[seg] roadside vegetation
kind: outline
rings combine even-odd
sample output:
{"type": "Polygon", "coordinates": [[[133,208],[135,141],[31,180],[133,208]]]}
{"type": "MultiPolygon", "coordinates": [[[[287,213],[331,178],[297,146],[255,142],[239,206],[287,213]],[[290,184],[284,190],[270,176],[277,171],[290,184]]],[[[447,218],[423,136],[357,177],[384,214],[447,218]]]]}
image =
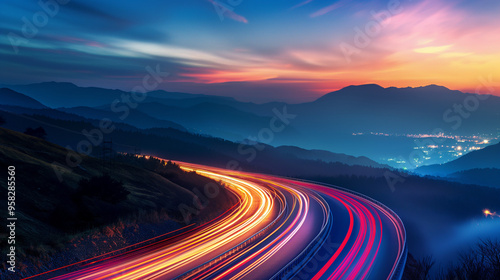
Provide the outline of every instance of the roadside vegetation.
{"type": "MultiPolygon", "coordinates": [[[[107,163],[101,159],[82,155],[82,162],[73,168],[66,164],[67,160],[74,152],[36,137],[0,128],[0,170],[7,170],[8,166],[16,166],[16,216],[19,222],[16,232],[16,255],[19,262],[17,266],[22,272],[23,277],[101,254],[184,227],[187,223],[199,223],[217,216],[235,203],[236,199],[223,185],[192,172],[185,172],[175,164],[160,160],[140,158],[124,155],[115,156],[107,163]],[[191,205],[196,208],[197,195],[194,190],[202,190],[207,183],[218,185],[219,194],[200,207],[197,215],[191,215],[187,220],[179,205],[191,205]]],[[[0,186],[6,194],[7,176],[0,176],[0,186]]],[[[1,248],[7,248],[6,238],[1,238],[0,244],[1,248]]],[[[0,198],[0,204],[7,205],[6,196],[0,198]]]]}
{"type": "Polygon", "coordinates": [[[421,259],[417,260],[410,255],[408,259],[403,278],[403,280],[425,280],[429,279],[442,280],[493,280],[500,279],[500,240],[485,239],[479,241],[467,250],[459,253],[458,261],[446,268],[442,268],[437,273],[431,274],[431,269],[433,269],[435,263],[431,255],[421,259]]]}

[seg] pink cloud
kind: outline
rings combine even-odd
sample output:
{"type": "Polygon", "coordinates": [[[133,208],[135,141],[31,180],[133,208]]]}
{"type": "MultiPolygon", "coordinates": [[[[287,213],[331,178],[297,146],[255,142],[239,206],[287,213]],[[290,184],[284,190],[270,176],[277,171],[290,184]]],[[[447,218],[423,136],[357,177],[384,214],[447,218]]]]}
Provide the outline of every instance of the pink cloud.
{"type": "MultiPolygon", "coordinates": [[[[347,42],[354,46],[355,31],[347,32],[341,37],[331,37],[331,44],[316,44],[309,46],[288,46],[277,54],[260,53],[251,49],[235,49],[218,53],[217,56],[224,58],[224,63],[213,63],[205,68],[189,69],[179,75],[177,82],[188,82],[198,84],[208,84],[212,88],[226,87],[240,83],[259,85],[266,89],[280,87],[284,84],[299,86],[304,90],[314,94],[334,90],[350,84],[378,83],[384,86],[419,86],[434,83],[457,89],[472,87],[477,83],[476,76],[495,72],[500,56],[498,52],[500,41],[498,36],[500,24],[486,24],[500,21],[496,19],[488,19],[459,8],[456,4],[438,0],[424,0],[417,3],[402,3],[402,11],[388,18],[364,8],[364,17],[353,16],[358,22],[348,30],[356,28],[364,31],[368,23],[373,21],[373,17],[382,19],[380,33],[370,37],[370,43],[365,47],[359,47],[360,51],[356,53],[351,62],[346,62],[344,55],[338,47],[340,42],[347,42]],[[491,48],[489,53],[484,51],[491,48]]],[[[320,9],[309,16],[313,17],[322,16],[339,8],[342,4],[336,3],[320,9]]],[[[232,10],[223,15],[230,17],[232,10]]],[[[312,1],[304,1],[299,4],[304,5],[312,1]]]]}
{"type": "Polygon", "coordinates": [[[232,11],[227,11],[225,14],[227,17],[239,22],[246,23],[248,23],[248,20],[244,17],[232,11]]]}
{"type": "Polygon", "coordinates": [[[500,33],[500,19],[487,19],[482,15],[478,15],[466,10],[459,8],[456,3],[432,0],[425,0],[414,5],[402,6],[402,12],[391,17],[382,23],[383,27],[381,35],[374,39],[377,46],[384,46],[393,51],[399,51],[441,46],[454,45],[449,51],[484,53],[487,52],[497,52],[500,41],[495,34],[500,33]]]}
{"type": "Polygon", "coordinates": [[[80,38],[68,36],[55,36],[51,38],[53,38],[56,40],[67,43],[74,44],[83,44],[87,46],[98,47],[104,47],[108,46],[104,44],[96,41],[80,38]]]}

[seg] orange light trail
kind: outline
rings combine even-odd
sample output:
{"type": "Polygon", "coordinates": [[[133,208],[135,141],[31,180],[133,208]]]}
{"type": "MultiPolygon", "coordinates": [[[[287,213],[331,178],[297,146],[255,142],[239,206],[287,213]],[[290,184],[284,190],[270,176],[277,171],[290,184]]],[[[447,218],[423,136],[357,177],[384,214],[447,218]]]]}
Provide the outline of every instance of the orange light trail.
{"type": "Polygon", "coordinates": [[[44,276],[52,275],[53,279],[184,279],[236,279],[289,278],[300,271],[294,267],[304,267],[324,244],[327,236],[338,238],[340,245],[318,267],[310,279],[361,279],[374,277],[391,279],[398,271],[398,265],[405,256],[405,230],[399,218],[386,207],[368,198],[332,187],[267,175],[234,171],[182,162],[178,162],[181,168],[224,183],[227,189],[237,197],[238,203],[219,217],[176,234],[163,242],[155,242],[151,244],[141,244],[121,254],[78,264],[70,273],[55,270],[44,276]],[[345,220],[342,226],[332,227],[341,220],[345,220]],[[384,258],[379,257],[380,250],[384,251],[384,258]]]}

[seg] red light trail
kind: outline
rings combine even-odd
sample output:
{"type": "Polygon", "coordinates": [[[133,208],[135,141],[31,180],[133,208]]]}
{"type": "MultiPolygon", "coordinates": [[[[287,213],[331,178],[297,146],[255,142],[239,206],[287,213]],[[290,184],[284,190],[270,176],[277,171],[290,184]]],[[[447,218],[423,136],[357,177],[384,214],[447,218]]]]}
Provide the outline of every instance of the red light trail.
{"type": "Polygon", "coordinates": [[[31,277],[54,277],[50,279],[215,279],[281,279],[303,274],[303,268],[313,261],[319,264],[312,274],[303,277],[311,279],[399,279],[406,259],[405,229],[398,216],[386,207],[369,198],[346,190],[318,184],[267,175],[234,171],[199,165],[179,162],[182,168],[222,182],[238,199],[237,205],[215,219],[174,235],[162,241],[137,246],[132,250],[113,256],[31,277]],[[316,253],[327,245],[327,238],[335,241],[339,244],[328,258],[316,261],[316,253]]]}

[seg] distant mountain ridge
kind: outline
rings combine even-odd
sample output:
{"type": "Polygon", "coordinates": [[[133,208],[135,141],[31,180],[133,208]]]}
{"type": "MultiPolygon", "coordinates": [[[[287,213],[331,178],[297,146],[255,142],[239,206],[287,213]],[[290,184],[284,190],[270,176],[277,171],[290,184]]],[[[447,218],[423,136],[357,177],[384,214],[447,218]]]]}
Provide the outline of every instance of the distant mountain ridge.
{"type": "Polygon", "coordinates": [[[427,175],[431,175],[446,176],[455,173],[468,170],[477,169],[486,169],[491,168],[496,169],[500,169],[500,143],[496,143],[498,144],[491,145],[480,150],[470,152],[455,160],[444,164],[436,165],[423,166],[416,169],[415,172],[419,174],[427,175]]]}
{"type": "MultiPolygon", "coordinates": [[[[391,163],[387,159],[410,155],[416,145],[414,139],[402,137],[385,137],[375,136],[371,133],[381,133],[389,135],[430,134],[437,130],[448,135],[457,135],[470,136],[480,134],[489,134],[500,131],[500,96],[487,96],[488,100],[479,99],[477,95],[451,90],[441,86],[433,85],[411,88],[382,87],[378,85],[368,84],[347,87],[327,94],[312,102],[297,104],[289,104],[278,102],[259,104],[238,101],[234,98],[157,90],[150,92],[148,98],[132,110],[143,117],[132,117],[126,122],[137,127],[148,128],[153,126],[141,122],[149,121],[158,123],[158,127],[169,127],[160,121],[168,121],[184,127],[189,131],[237,141],[268,133],[273,119],[278,118],[284,115],[293,116],[286,124],[286,129],[278,132],[272,131],[272,139],[268,144],[275,146],[296,146],[311,150],[317,149],[359,156],[366,156],[377,161],[391,163]],[[455,106],[466,108],[464,104],[465,100],[477,102],[477,107],[463,118],[455,106]]],[[[70,108],[80,107],[74,112],[83,117],[88,112],[93,118],[97,117],[95,109],[110,112],[112,102],[130,93],[124,91],[98,88],[83,88],[70,83],[49,82],[29,85],[11,86],[10,88],[53,108],[63,107],[70,108]],[[82,107],[94,108],[84,113],[82,107]]],[[[128,105],[121,101],[120,105],[128,105]]]]}
{"type": "Polygon", "coordinates": [[[49,108],[44,105],[38,101],[21,93],[15,91],[8,88],[0,88],[0,105],[14,106],[18,106],[36,109],[40,109],[49,108]]]}
{"type": "MultiPolygon", "coordinates": [[[[81,87],[69,82],[44,82],[24,85],[0,85],[2,87],[8,88],[24,94],[41,102],[52,108],[63,107],[70,107],[83,106],[94,107],[112,103],[116,99],[121,100],[123,95],[128,95],[129,92],[117,89],[110,89],[95,87],[81,87]]],[[[176,100],[207,97],[216,100],[216,99],[227,101],[233,98],[206,95],[175,92],[169,92],[160,90],[148,92],[148,101],[161,102],[165,100],[176,100]]]]}
{"type": "Polygon", "coordinates": [[[138,128],[144,129],[157,127],[170,128],[186,131],[186,128],[181,125],[171,121],[158,119],[151,116],[138,110],[134,109],[130,109],[127,117],[122,120],[120,118],[121,114],[117,114],[111,111],[103,110],[87,107],[79,106],[81,107],[65,108],[58,108],[57,110],[64,112],[73,114],[81,116],[86,118],[93,119],[102,119],[104,118],[112,120],[114,122],[123,122],[134,126],[138,128]]]}
{"type": "Polygon", "coordinates": [[[291,108],[307,116],[303,121],[308,122],[315,120],[322,124],[335,123],[338,128],[351,133],[356,131],[367,132],[408,133],[429,133],[438,128],[447,133],[459,134],[490,133],[495,130],[500,122],[500,96],[488,96],[487,102],[477,99],[477,109],[469,113],[465,108],[464,103],[467,98],[472,98],[476,95],[450,90],[444,87],[434,85],[412,88],[384,88],[377,85],[361,85],[359,86],[350,86],[334,92],[329,93],[310,103],[299,104],[291,108]],[[455,104],[458,106],[462,105],[467,117],[461,117],[458,121],[459,113],[455,111],[455,104]]]}
{"type": "Polygon", "coordinates": [[[383,165],[368,158],[363,156],[357,157],[339,153],[333,153],[328,151],[322,150],[308,150],[293,146],[280,146],[275,148],[276,150],[285,154],[293,155],[300,159],[317,160],[327,162],[340,162],[349,165],[356,165],[372,167],[381,168],[390,168],[389,166],[383,165]]]}
{"type": "Polygon", "coordinates": [[[500,188],[500,169],[486,168],[480,168],[476,169],[471,169],[453,173],[446,176],[447,179],[458,182],[466,184],[473,184],[483,186],[487,186],[491,187],[500,188]]]}
{"type": "MultiPolygon", "coordinates": [[[[265,144],[261,144],[257,147],[250,144],[237,143],[219,138],[209,137],[169,128],[139,129],[121,124],[115,123],[116,129],[111,133],[105,135],[106,139],[113,139],[114,149],[119,152],[135,152],[138,148],[142,153],[160,156],[171,159],[209,164],[226,168],[243,168],[250,170],[266,172],[275,172],[282,175],[298,174],[307,175],[362,174],[368,176],[381,176],[386,169],[381,166],[377,168],[362,166],[363,161],[345,163],[340,159],[334,162],[326,162],[318,160],[303,159],[265,144]],[[256,151],[255,159],[249,159],[247,151],[256,151]],[[247,152],[242,153],[242,149],[247,152]]],[[[74,147],[87,137],[81,131],[91,131],[99,125],[99,121],[88,119],[78,121],[56,119],[40,115],[27,116],[0,110],[0,114],[6,121],[3,127],[18,131],[23,131],[28,127],[42,126],[47,131],[47,139],[59,145],[74,147]]],[[[94,151],[98,154],[100,147],[93,147],[94,151]]]]}

